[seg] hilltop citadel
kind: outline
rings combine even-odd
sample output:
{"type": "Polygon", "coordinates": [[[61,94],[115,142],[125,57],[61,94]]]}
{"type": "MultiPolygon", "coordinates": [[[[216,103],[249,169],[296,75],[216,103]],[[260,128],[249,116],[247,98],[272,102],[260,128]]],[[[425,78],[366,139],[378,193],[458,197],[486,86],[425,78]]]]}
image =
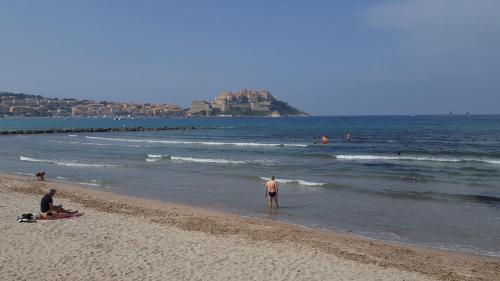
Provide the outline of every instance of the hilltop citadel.
{"type": "Polygon", "coordinates": [[[273,97],[269,91],[242,90],[237,92],[223,92],[216,96],[212,102],[204,101],[193,101],[191,107],[190,114],[193,116],[215,116],[219,115],[238,116],[268,116],[307,115],[307,114],[295,108],[288,105],[287,103],[280,101],[273,97]]]}

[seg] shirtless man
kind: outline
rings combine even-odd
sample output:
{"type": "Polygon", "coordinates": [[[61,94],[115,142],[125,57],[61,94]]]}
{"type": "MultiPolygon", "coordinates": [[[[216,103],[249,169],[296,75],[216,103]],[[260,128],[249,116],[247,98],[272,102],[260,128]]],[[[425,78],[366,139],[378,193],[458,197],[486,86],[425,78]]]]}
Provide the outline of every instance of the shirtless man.
{"type": "Polygon", "coordinates": [[[265,197],[268,198],[268,202],[269,208],[272,208],[272,202],[274,198],[274,200],[276,204],[276,208],[279,208],[279,204],[278,199],[279,195],[278,194],[278,184],[276,181],[274,175],[273,177],[272,175],[271,180],[267,181],[265,185],[265,197]]]}

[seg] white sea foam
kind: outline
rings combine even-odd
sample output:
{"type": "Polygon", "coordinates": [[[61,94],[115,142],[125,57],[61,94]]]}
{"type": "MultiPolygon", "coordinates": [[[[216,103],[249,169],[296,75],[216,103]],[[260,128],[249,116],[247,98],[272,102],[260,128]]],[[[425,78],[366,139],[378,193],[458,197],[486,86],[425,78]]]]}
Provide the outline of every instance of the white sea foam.
{"type": "Polygon", "coordinates": [[[54,180],[55,182],[66,183],[82,185],[98,187],[99,187],[103,186],[95,183],[78,182],[68,181],[65,177],[64,179],[54,180]]]}
{"type": "Polygon", "coordinates": [[[156,162],[162,159],[170,159],[172,158],[168,155],[154,154],[147,154],[147,158],[145,160],[148,162],[156,162]]]}
{"type": "MultiPolygon", "coordinates": [[[[275,180],[279,183],[288,184],[296,184],[306,186],[323,186],[327,184],[325,183],[308,181],[297,179],[277,179],[275,180]]],[[[261,177],[261,179],[267,181],[271,179],[267,177],[261,177]]]]}
{"type": "Polygon", "coordinates": [[[58,165],[73,167],[117,167],[121,165],[100,164],[79,163],[75,161],[65,161],[55,160],[41,159],[33,158],[22,156],[20,156],[19,160],[23,161],[32,162],[40,162],[53,164],[58,165]]]}
{"type": "Polygon", "coordinates": [[[12,172],[12,174],[23,176],[34,176],[36,175],[31,173],[17,172],[12,172]]]}
{"type": "Polygon", "coordinates": [[[150,158],[167,158],[171,157],[169,155],[153,154],[147,154],[147,157],[150,158]]]}
{"type": "Polygon", "coordinates": [[[265,143],[241,142],[224,142],[202,141],[192,141],[170,140],[166,140],[144,139],[132,139],[114,138],[94,137],[90,136],[86,136],[86,138],[91,139],[95,139],[113,141],[131,142],[146,143],[154,143],[175,144],[179,144],[210,145],[217,146],[222,145],[231,146],[254,147],[282,147],[280,146],[287,147],[307,147],[307,144],[287,144],[265,143]]]}
{"type": "Polygon", "coordinates": [[[170,159],[174,161],[185,162],[207,163],[224,164],[243,164],[248,163],[245,161],[234,160],[220,159],[200,158],[186,157],[178,157],[172,156],[170,159]]]}
{"type": "Polygon", "coordinates": [[[477,162],[482,162],[492,164],[500,164],[500,160],[487,159],[483,158],[462,158],[440,157],[429,157],[407,156],[393,156],[371,155],[335,155],[334,157],[340,160],[363,161],[363,160],[370,161],[424,161],[447,162],[466,162],[470,161],[477,162]]]}
{"type": "Polygon", "coordinates": [[[50,162],[49,160],[41,159],[37,159],[28,157],[20,156],[20,160],[22,161],[37,162],[50,162]]]}
{"type": "Polygon", "coordinates": [[[259,160],[236,160],[226,159],[214,158],[216,159],[210,158],[204,158],[184,157],[156,154],[147,154],[147,158],[145,160],[148,162],[154,162],[158,161],[162,159],[166,159],[179,162],[190,162],[203,163],[226,164],[248,164],[269,165],[274,165],[276,161],[263,159],[259,160]]]}
{"type": "Polygon", "coordinates": [[[91,186],[93,186],[100,187],[101,185],[93,183],[76,182],[76,184],[91,186]]]}
{"type": "Polygon", "coordinates": [[[67,136],[71,137],[77,137],[79,135],[71,134],[67,136]]]}
{"type": "Polygon", "coordinates": [[[107,143],[103,143],[85,142],[71,141],[53,140],[48,140],[52,142],[62,143],[73,144],[82,145],[86,145],[105,146],[115,146],[124,147],[143,148],[147,148],[152,146],[138,145],[120,145],[107,143]]]}
{"type": "Polygon", "coordinates": [[[485,159],[481,160],[481,161],[491,164],[495,164],[500,165],[500,160],[486,160],[485,159]]]}

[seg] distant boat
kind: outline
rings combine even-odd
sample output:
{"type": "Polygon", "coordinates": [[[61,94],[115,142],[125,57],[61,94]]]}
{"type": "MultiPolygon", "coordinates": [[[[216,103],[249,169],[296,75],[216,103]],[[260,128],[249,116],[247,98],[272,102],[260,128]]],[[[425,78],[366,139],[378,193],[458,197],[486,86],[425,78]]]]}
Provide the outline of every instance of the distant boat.
{"type": "Polygon", "coordinates": [[[449,112],[449,116],[453,116],[453,111],[451,109],[449,112]]]}
{"type": "Polygon", "coordinates": [[[470,116],[470,112],[468,110],[466,113],[466,116],[470,116]]]}
{"type": "Polygon", "coordinates": [[[416,117],[416,115],[417,114],[413,113],[412,112],[411,117],[416,117]]]}

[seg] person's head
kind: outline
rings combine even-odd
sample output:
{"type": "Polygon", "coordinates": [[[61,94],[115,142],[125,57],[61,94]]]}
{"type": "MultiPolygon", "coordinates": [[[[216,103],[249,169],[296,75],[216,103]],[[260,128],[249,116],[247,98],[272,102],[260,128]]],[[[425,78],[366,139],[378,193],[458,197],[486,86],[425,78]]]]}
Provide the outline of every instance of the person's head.
{"type": "Polygon", "coordinates": [[[50,189],[48,195],[49,193],[49,196],[53,197],[55,195],[56,191],[55,189],[50,189]]]}
{"type": "Polygon", "coordinates": [[[275,180],[275,176],[271,176],[271,180],[275,180]]]}

